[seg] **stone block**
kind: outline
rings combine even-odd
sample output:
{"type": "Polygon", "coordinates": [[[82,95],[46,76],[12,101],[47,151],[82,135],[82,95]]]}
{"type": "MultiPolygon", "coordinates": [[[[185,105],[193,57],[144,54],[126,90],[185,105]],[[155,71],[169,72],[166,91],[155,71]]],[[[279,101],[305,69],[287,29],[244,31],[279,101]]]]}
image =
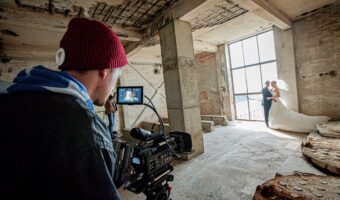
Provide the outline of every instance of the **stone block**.
{"type": "Polygon", "coordinates": [[[213,121],[215,126],[218,125],[227,126],[227,118],[225,116],[213,115],[201,115],[201,120],[209,121],[213,121]]]}
{"type": "Polygon", "coordinates": [[[208,133],[214,131],[214,123],[215,122],[211,121],[202,120],[202,129],[204,133],[208,133]]]}

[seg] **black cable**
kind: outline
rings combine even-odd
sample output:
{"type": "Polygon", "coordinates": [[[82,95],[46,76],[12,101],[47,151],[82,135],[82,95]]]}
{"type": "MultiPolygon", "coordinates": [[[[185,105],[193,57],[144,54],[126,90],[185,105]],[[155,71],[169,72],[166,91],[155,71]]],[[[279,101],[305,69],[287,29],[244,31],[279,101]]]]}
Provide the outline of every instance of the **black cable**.
{"type": "Polygon", "coordinates": [[[165,127],[162,119],[159,114],[155,108],[155,107],[150,98],[149,98],[145,95],[143,96],[147,99],[149,99],[148,100],[151,104],[153,109],[157,116],[159,120],[161,128],[164,132],[165,134],[165,127]]]}
{"type": "Polygon", "coordinates": [[[167,145],[173,154],[178,158],[182,157],[176,153],[172,148],[168,142],[166,136],[165,132],[165,128],[162,120],[159,114],[155,108],[155,107],[151,100],[145,95],[143,96],[147,99],[148,99],[151,104],[151,105],[144,103],[144,105],[148,107],[155,112],[160,122],[160,130],[163,135],[165,141],[167,145]]]}

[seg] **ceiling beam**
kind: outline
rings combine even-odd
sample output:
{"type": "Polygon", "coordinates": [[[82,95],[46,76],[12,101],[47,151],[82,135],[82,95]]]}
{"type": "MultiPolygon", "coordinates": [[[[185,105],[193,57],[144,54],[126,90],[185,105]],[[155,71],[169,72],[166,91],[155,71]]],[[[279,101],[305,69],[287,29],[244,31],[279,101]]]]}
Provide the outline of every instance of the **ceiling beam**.
{"type": "Polygon", "coordinates": [[[174,19],[178,19],[182,17],[193,10],[198,7],[203,3],[207,1],[208,0],[194,0],[196,1],[188,0],[181,0],[173,6],[171,7],[155,20],[144,32],[144,36],[143,40],[138,43],[130,44],[125,48],[126,53],[131,55],[132,55],[132,51],[135,53],[141,50],[140,45],[146,42],[149,38],[154,36],[158,33],[159,29],[165,25],[170,21],[174,19]]]}
{"type": "Polygon", "coordinates": [[[130,57],[134,55],[140,51],[142,49],[141,42],[129,42],[128,44],[124,46],[125,52],[128,58],[129,57],[130,57]]]}
{"type": "Polygon", "coordinates": [[[144,37],[148,38],[153,36],[158,33],[159,29],[166,25],[170,21],[174,19],[178,19],[182,17],[186,14],[192,11],[199,6],[208,0],[194,0],[196,1],[188,0],[182,0],[177,3],[172,7],[171,7],[162,15],[157,18],[144,32],[144,37]]]}
{"type": "Polygon", "coordinates": [[[281,11],[278,9],[268,1],[266,0],[233,0],[233,2],[255,14],[264,19],[272,23],[283,30],[291,28],[292,23],[290,19],[281,11]]]}
{"type": "Polygon", "coordinates": [[[172,15],[174,19],[178,19],[191,12],[201,5],[202,4],[208,0],[194,0],[196,1],[188,0],[184,0],[177,4],[175,6],[172,10],[172,15]]]}
{"type": "Polygon", "coordinates": [[[218,47],[216,45],[203,41],[199,40],[195,40],[194,38],[193,44],[195,52],[216,52],[218,51],[218,47]]]}

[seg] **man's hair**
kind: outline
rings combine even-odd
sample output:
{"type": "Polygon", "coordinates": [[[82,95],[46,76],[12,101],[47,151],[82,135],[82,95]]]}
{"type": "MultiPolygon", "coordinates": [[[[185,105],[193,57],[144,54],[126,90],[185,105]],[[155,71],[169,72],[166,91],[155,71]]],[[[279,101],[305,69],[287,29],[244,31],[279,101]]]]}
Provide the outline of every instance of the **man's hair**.
{"type": "Polygon", "coordinates": [[[122,68],[112,68],[114,69],[110,69],[112,70],[111,73],[114,73],[116,77],[117,80],[121,75],[122,73],[122,68]]]}

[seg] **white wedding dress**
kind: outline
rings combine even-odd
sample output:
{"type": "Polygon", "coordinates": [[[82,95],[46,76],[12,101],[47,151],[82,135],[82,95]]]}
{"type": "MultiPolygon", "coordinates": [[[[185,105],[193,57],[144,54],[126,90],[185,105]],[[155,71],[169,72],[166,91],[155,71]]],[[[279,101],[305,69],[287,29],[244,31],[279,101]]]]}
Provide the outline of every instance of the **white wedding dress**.
{"type": "MultiPolygon", "coordinates": [[[[273,99],[272,104],[269,113],[268,123],[270,128],[277,129],[285,130],[293,132],[300,132],[307,133],[315,129],[317,124],[325,122],[329,120],[330,118],[326,116],[310,116],[295,112],[290,110],[284,105],[280,99],[278,97],[276,103],[273,99]]],[[[277,96],[276,95],[275,91],[271,91],[273,96],[277,96]]]]}

